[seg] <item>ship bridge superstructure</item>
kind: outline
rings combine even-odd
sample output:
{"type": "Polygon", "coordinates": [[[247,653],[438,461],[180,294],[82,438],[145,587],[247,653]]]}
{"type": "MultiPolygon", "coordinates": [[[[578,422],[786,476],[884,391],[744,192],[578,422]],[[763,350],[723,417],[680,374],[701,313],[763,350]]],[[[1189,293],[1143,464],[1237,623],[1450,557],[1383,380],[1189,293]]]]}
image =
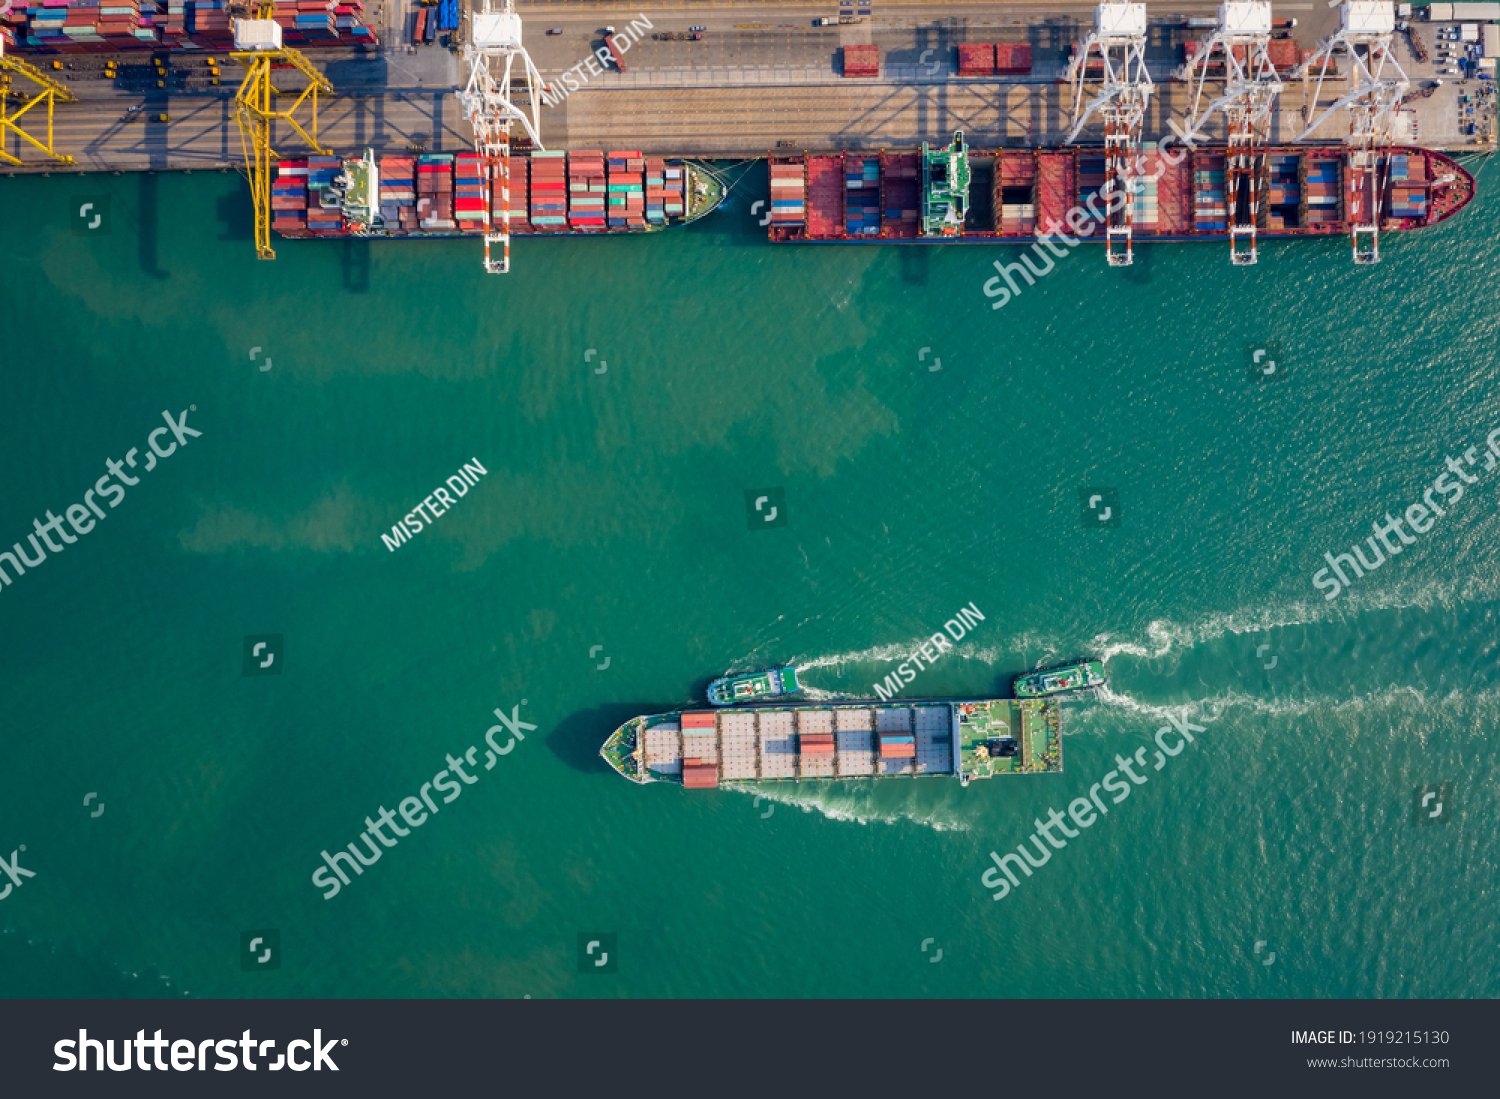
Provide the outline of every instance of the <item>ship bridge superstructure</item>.
{"type": "Polygon", "coordinates": [[[469,35],[462,54],[468,81],[457,97],[473,129],[475,151],[482,159],[484,242],[484,267],[488,273],[505,273],[509,271],[511,136],[512,124],[520,124],[535,150],[545,149],[540,136],[539,115],[543,80],[522,43],[522,23],[512,0],[504,0],[497,9],[485,0],[480,8],[471,11],[469,35]],[[499,223],[494,220],[498,205],[499,223]]]}
{"type": "Polygon", "coordinates": [[[1106,2],[1096,6],[1094,29],[1076,48],[1068,73],[1072,91],[1072,126],[1065,143],[1075,143],[1081,131],[1099,113],[1105,126],[1106,181],[1100,195],[1108,201],[1106,237],[1108,263],[1116,267],[1132,263],[1131,243],[1142,126],[1154,85],[1145,62],[1147,15],[1144,3],[1106,2]],[[1089,79],[1097,64],[1097,82],[1089,79]]]}
{"type": "Polygon", "coordinates": [[[1319,43],[1318,48],[1297,69],[1304,82],[1304,132],[1295,140],[1304,142],[1335,112],[1347,109],[1349,115],[1348,156],[1344,189],[1354,262],[1367,265],[1379,262],[1379,233],[1389,157],[1381,154],[1395,142],[1392,128],[1409,80],[1390,50],[1395,24],[1394,6],[1383,0],[1346,0],[1340,7],[1340,29],[1319,43]],[[1318,112],[1325,81],[1337,78],[1336,63],[1340,56],[1347,58],[1349,68],[1345,93],[1318,112]]]}
{"type": "Polygon", "coordinates": [[[1191,87],[1191,104],[1186,135],[1189,144],[1206,140],[1205,126],[1216,115],[1223,115],[1227,129],[1225,177],[1228,224],[1232,264],[1250,265],[1257,261],[1256,233],[1267,176],[1267,147],[1271,117],[1283,84],[1269,55],[1272,18],[1269,0],[1228,0],[1218,8],[1218,24],[1212,35],[1201,40],[1180,73],[1191,87]],[[1209,91],[1209,84],[1219,86],[1216,96],[1209,91]]]}

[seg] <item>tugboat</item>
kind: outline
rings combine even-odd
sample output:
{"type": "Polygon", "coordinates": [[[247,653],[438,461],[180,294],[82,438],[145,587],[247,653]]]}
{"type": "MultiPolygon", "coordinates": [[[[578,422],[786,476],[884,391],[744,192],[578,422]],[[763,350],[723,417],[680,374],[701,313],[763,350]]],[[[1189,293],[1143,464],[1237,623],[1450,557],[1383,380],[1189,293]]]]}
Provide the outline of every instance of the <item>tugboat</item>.
{"type": "Polygon", "coordinates": [[[722,677],[710,683],[707,693],[709,702],[715,706],[727,706],[750,701],[762,701],[796,692],[799,688],[794,667],[787,666],[740,675],[722,677]]]}
{"type": "Polygon", "coordinates": [[[1016,677],[1013,684],[1015,696],[1020,699],[1035,698],[1063,693],[1098,688],[1106,683],[1101,660],[1086,660],[1034,671],[1016,677]]]}

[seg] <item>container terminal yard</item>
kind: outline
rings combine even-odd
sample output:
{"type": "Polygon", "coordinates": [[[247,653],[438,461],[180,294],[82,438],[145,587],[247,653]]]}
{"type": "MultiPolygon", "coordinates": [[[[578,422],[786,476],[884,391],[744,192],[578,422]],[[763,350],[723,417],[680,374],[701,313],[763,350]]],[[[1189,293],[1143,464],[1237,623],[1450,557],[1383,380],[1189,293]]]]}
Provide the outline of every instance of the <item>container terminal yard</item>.
{"type": "MultiPolygon", "coordinates": [[[[1225,234],[1310,230],[1316,218],[1275,221],[1272,166],[1297,168],[1296,188],[1316,196],[1326,176],[1305,176],[1299,150],[1338,150],[1339,230],[1353,232],[1356,260],[1378,260],[1378,229],[1419,227],[1452,213],[1472,196],[1473,178],[1444,157],[1429,163],[1425,150],[1488,154],[1495,146],[1493,61],[1500,44],[1490,5],[1449,4],[1418,10],[1372,0],[1337,4],[1047,4],[689,4],[643,12],[624,4],[538,3],[491,8],[492,0],[444,0],[439,4],[265,3],[253,10],[216,2],[130,0],[139,15],[135,33],[162,36],[142,49],[48,52],[11,4],[5,59],[11,118],[29,101],[30,114],[4,124],[4,171],[247,169],[263,224],[257,242],[268,259],[272,187],[280,164],[301,175],[307,154],[337,155],[348,163],[477,152],[489,166],[492,222],[474,227],[508,256],[510,151],[619,150],[637,159],[791,157],[849,153],[918,155],[924,143],[947,149],[957,133],[996,170],[1000,151],[1072,147],[1076,174],[1103,174],[1099,192],[1136,195],[1109,224],[1110,263],[1129,263],[1131,236],[1151,237],[1143,172],[1160,139],[1182,133],[1223,153],[1225,182],[1199,190],[1227,207],[1225,234]],[[185,32],[231,16],[270,30],[259,63],[248,40],[232,55],[222,36],[172,50],[161,46],[175,17],[185,32]]],[[[992,174],[984,182],[995,211],[979,231],[1001,239],[1035,232],[1036,202],[1006,201],[992,174]]],[[[1253,234],[1235,244],[1235,262],[1254,262],[1253,234]]],[[[30,0],[29,19],[65,0],[30,0]]],[[[811,226],[801,234],[772,231],[773,239],[814,239],[811,226]]],[[[385,221],[420,220],[412,206],[385,221]]],[[[1193,239],[1164,229],[1160,239],[1193,239]]]]}

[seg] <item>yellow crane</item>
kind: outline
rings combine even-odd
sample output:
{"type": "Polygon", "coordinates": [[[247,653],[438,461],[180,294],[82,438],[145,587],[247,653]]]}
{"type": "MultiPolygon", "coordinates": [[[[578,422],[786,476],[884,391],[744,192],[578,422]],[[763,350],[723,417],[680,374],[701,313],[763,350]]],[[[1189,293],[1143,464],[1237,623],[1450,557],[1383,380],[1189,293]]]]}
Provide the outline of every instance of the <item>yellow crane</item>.
{"type": "Polygon", "coordinates": [[[257,18],[234,19],[235,50],[230,56],[248,70],[236,94],[236,117],[254,202],[256,251],[260,259],[273,260],[276,255],[270,244],[273,170],[278,156],[272,145],[273,126],[278,120],[287,124],[319,154],[330,154],[318,141],[318,95],[333,93],[332,84],[308,62],[300,52],[282,45],[282,28],[273,20],[274,3],[262,2],[256,7],[257,18]],[[279,90],[273,82],[273,69],[289,66],[304,75],[309,85],[301,91],[279,90]],[[306,127],[297,117],[306,105],[310,107],[310,118],[306,127]],[[277,107],[284,97],[291,100],[282,110],[277,107]]]}
{"type": "Polygon", "coordinates": [[[9,135],[14,134],[23,141],[40,151],[51,161],[65,165],[74,163],[74,157],[57,152],[53,138],[53,110],[56,102],[76,102],[76,97],[62,84],[45,75],[42,71],[21,59],[5,55],[4,44],[0,41],[0,161],[18,166],[24,161],[7,151],[9,135]],[[45,139],[31,133],[23,124],[24,116],[34,109],[45,104],[46,124],[45,139]],[[20,91],[13,89],[13,78],[19,75],[38,89],[20,91]]]}

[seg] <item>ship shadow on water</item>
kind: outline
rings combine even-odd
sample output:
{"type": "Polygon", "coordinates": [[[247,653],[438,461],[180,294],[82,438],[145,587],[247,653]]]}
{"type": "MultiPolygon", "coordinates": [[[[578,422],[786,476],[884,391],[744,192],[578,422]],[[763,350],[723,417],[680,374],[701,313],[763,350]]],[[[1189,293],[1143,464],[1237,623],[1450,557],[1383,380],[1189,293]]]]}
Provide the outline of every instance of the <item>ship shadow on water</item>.
{"type": "Polygon", "coordinates": [[[341,269],[343,290],[352,293],[367,293],[370,287],[370,240],[359,238],[343,240],[341,251],[341,269]]]}
{"type": "Polygon", "coordinates": [[[138,260],[143,273],[157,279],[170,278],[170,273],[160,268],[158,250],[159,226],[159,176],[153,172],[142,172],[138,174],[138,223],[137,227],[138,247],[138,260]]]}
{"type": "Polygon", "coordinates": [[[639,704],[614,703],[579,711],[564,719],[545,738],[546,745],[558,758],[575,770],[585,773],[611,774],[611,769],[599,754],[601,748],[610,735],[629,719],[637,716],[671,711],[674,706],[648,702],[639,704]]]}
{"type": "Polygon", "coordinates": [[[217,217],[222,229],[217,240],[231,242],[254,242],[254,209],[248,178],[236,173],[234,189],[219,198],[216,204],[217,217]]]}
{"type": "Polygon", "coordinates": [[[928,283],[931,265],[931,254],[928,247],[920,245],[897,246],[900,278],[904,284],[916,286],[924,286],[928,283]]]}

